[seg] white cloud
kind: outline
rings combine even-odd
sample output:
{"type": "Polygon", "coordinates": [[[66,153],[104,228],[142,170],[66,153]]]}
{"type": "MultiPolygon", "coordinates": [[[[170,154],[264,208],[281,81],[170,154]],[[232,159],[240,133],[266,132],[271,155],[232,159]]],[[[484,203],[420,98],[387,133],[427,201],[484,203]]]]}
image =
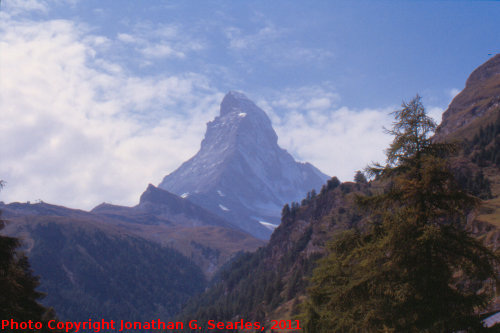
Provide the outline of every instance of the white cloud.
{"type": "Polygon", "coordinates": [[[142,39],[138,38],[137,37],[130,34],[124,33],[120,33],[117,35],[117,39],[123,42],[128,43],[139,43],[143,41],[142,39]]]}
{"type": "Polygon", "coordinates": [[[6,12],[10,16],[14,16],[28,14],[26,13],[47,14],[50,10],[50,5],[55,4],[61,4],[67,6],[73,6],[80,0],[5,0],[0,2],[0,6],[2,10],[6,12]]]}
{"type": "Polygon", "coordinates": [[[430,107],[426,107],[427,114],[439,125],[440,124],[442,119],[442,115],[445,110],[442,108],[441,107],[429,106],[430,107]]]}
{"type": "Polygon", "coordinates": [[[144,47],[141,51],[142,54],[148,57],[157,58],[169,57],[173,57],[184,58],[185,56],[186,55],[182,52],[176,51],[169,45],[165,43],[161,43],[159,44],[151,45],[144,47]]]}
{"type": "Polygon", "coordinates": [[[328,83],[321,84],[323,85],[308,86],[296,88],[291,88],[277,94],[271,104],[272,107],[276,107],[280,109],[292,111],[321,110],[328,110],[337,105],[340,100],[339,94],[335,92],[334,88],[328,83]]]}
{"type": "Polygon", "coordinates": [[[303,62],[318,62],[320,63],[329,58],[331,58],[335,55],[331,51],[319,48],[311,48],[297,47],[293,47],[282,54],[284,60],[290,63],[303,62]]]}
{"type": "Polygon", "coordinates": [[[288,29],[278,28],[261,16],[259,16],[256,23],[263,26],[252,34],[234,26],[224,27],[223,30],[228,42],[228,48],[238,54],[246,54],[247,51],[253,58],[257,58],[262,61],[273,62],[275,66],[290,65],[296,66],[299,63],[315,63],[319,64],[332,57],[334,53],[329,50],[299,46],[289,40],[291,36],[293,40],[293,33],[295,32],[288,29]]]}
{"type": "Polygon", "coordinates": [[[141,55],[147,58],[185,58],[187,53],[200,51],[205,48],[204,44],[199,40],[192,36],[182,29],[175,25],[154,25],[143,23],[135,26],[133,33],[126,33],[122,32],[117,34],[117,40],[126,44],[132,44],[141,55]]]}
{"type": "Polygon", "coordinates": [[[3,201],[41,200],[69,206],[88,209],[105,200],[120,204],[135,204],[148,182],[159,183],[162,177],[196,152],[205,129],[205,123],[215,116],[222,95],[210,87],[205,77],[191,73],[174,76],[169,75],[141,77],[131,76],[118,64],[102,59],[100,53],[110,41],[100,36],[93,36],[72,21],[58,20],[36,22],[27,20],[17,21],[7,14],[0,24],[0,139],[4,144],[0,148],[0,178],[7,181],[7,186],[1,193],[3,201]]]}
{"type": "Polygon", "coordinates": [[[353,110],[346,107],[338,107],[340,98],[329,82],[322,85],[301,87],[274,94],[268,101],[259,101],[259,105],[269,114],[279,138],[279,144],[297,158],[302,161],[308,161],[327,174],[338,177],[343,181],[351,181],[356,170],[362,170],[372,162],[385,162],[384,150],[392,140],[383,130],[383,126],[390,127],[391,119],[389,115],[395,108],[353,110]]]}
{"type": "Polygon", "coordinates": [[[270,43],[278,38],[283,35],[283,31],[276,28],[271,24],[267,24],[267,25],[259,29],[256,33],[250,34],[244,34],[239,28],[233,27],[229,27],[225,29],[225,34],[229,42],[229,47],[232,49],[253,49],[257,47],[263,43],[270,43]]]}
{"type": "Polygon", "coordinates": [[[48,6],[45,1],[33,0],[8,0],[2,2],[1,5],[5,11],[9,13],[9,15],[15,15],[28,12],[40,12],[44,13],[48,12],[48,6]]]}
{"type": "MultiPolygon", "coordinates": [[[[171,25],[143,26],[116,34],[116,40],[94,35],[91,30],[66,20],[39,21],[17,20],[9,14],[0,12],[0,139],[4,144],[0,146],[0,177],[9,183],[0,194],[3,201],[41,200],[69,206],[88,209],[104,201],[128,205],[135,204],[148,182],[159,183],[162,177],[173,170],[197,151],[208,121],[215,117],[222,97],[205,76],[193,73],[153,75],[142,77],[131,75],[123,65],[104,57],[103,53],[119,45],[128,49],[133,48],[149,57],[178,58],[205,47],[202,42],[187,35],[179,27],[171,25]]],[[[258,104],[268,111],[280,139],[280,144],[301,160],[311,162],[330,175],[336,175],[343,180],[351,180],[355,170],[361,169],[372,161],[384,161],[383,151],[391,139],[382,132],[382,127],[390,124],[389,112],[394,108],[353,110],[339,106],[340,97],[329,83],[286,90],[258,104]]],[[[281,31],[265,26],[254,35],[246,36],[235,30],[233,48],[242,50],[280,37],[281,31]]],[[[441,109],[431,107],[431,115],[441,113],[441,109]]]]}
{"type": "Polygon", "coordinates": [[[448,93],[451,99],[452,99],[461,92],[460,91],[460,90],[456,88],[451,88],[453,89],[450,89],[448,93]]]}
{"type": "MultiPolygon", "coordinates": [[[[383,108],[367,108],[359,110],[338,106],[340,98],[331,84],[326,83],[317,86],[309,86],[286,90],[275,94],[268,101],[262,100],[258,103],[270,116],[279,138],[279,144],[286,149],[299,160],[310,162],[324,172],[332,176],[336,176],[343,181],[352,181],[355,171],[362,170],[368,165],[374,162],[384,163],[386,159],[384,152],[393,138],[385,133],[383,128],[390,128],[393,120],[390,113],[399,108],[397,105],[383,108]]],[[[437,107],[430,106],[426,108],[429,116],[439,123],[444,109],[437,107]]]]}
{"type": "Polygon", "coordinates": [[[385,162],[384,150],[392,139],[383,132],[383,127],[391,123],[388,115],[393,109],[374,109],[352,110],[345,107],[337,109],[333,109],[329,112],[307,111],[302,113],[292,112],[286,115],[279,124],[275,125],[280,144],[301,160],[310,162],[327,174],[338,177],[343,181],[352,181],[355,170],[361,170],[374,161],[385,162]]]}

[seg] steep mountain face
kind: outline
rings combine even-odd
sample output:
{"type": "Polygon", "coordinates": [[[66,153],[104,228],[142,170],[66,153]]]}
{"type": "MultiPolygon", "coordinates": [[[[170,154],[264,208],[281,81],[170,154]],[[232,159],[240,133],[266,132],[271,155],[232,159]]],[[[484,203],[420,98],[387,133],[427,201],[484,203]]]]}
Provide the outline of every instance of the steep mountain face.
{"type": "Polygon", "coordinates": [[[188,199],[226,219],[235,226],[244,230],[259,238],[268,238],[275,226],[279,224],[279,216],[282,207],[285,203],[300,200],[310,189],[318,189],[329,178],[309,163],[299,163],[285,150],[278,146],[276,134],[267,115],[242,93],[229,92],[222,101],[219,116],[207,124],[207,130],[198,153],[164,178],[159,187],[188,199]]]}
{"type": "Polygon", "coordinates": [[[439,126],[434,139],[438,141],[457,141],[461,143],[461,150],[460,155],[451,161],[454,168],[457,172],[457,178],[470,192],[484,200],[480,210],[472,214],[469,218],[469,228],[475,233],[483,236],[492,247],[496,248],[500,247],[500,184],[500,71],[500,55],[496,55],[473,71],[467,80],[465,87],[453,100],[443,115],[442,122],[439,126]]]}
{"type": "Polygon", "coordinates": [[[443,115],[442,122],[436,132],[435,139],[439,141],[456,139],[460,140],[466,138],[470,140],[479,131],[480,127],[485,125],[494,121],[500,110],[500,54],[498,54],[472,72],[466,82],[465,88],[455,97],[443,115]]]}

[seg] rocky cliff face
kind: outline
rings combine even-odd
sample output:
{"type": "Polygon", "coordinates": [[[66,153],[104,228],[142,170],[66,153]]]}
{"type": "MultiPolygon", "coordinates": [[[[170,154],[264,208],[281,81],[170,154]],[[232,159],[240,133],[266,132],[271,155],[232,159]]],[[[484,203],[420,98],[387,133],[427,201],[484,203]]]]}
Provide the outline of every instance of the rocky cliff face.
{"type": "MultiPolygon", "coordinates": [[[[499,133],[500,115],[500,54],[493,57],[473,71],[467,80],[465,87],[453,100],[446,111],[434,137],[438,141],[457,141],[461,143],[462,150],[459,155],[452,160],[452,166],[457,170],[462,170],[462,178],[474,187],[486,186],[490,195],[481,197],[484,200],[479,210],[471,213],[468,219],[468,228],[475,234],[482,237],[490,247],[496,249],[500,247],[500,189],[499,166],[496,162],[495,156],[500,150],[500,137],[499,133]],[[478,181],[484,176],[484,180],[478,181]]],[[[473,195],[479,195],[469,190],[473,195]]]]}
{"type": "Polygon", "coordinates": [[[285,203],[299,200],[313,188],[318,190],[328,177],[310,164],[297,162],[288,152],[278,146],[276,134],[267,115],[242,93],[231,92],[226,95],[221,104],[220,115],[207,124],[207,130],[198,153],[164,178],[159,187],[188,199],[224,218],[234,225],[260,238],[268,238],[275,226],[279,224],[281,208],[285,203]]]}
{"type": "Polygon", "coordinates": [[[474,136],[482,125],[493,122],[499,110],[500,104],[500,54],[495,56],[472,72],[467,81],[465,87],[453,100],[443,115],[442,122],[438,128],[435,137],[436,140],[441,141],[445,139],[461,139],[465,138],[470,139],[474,136]]]}

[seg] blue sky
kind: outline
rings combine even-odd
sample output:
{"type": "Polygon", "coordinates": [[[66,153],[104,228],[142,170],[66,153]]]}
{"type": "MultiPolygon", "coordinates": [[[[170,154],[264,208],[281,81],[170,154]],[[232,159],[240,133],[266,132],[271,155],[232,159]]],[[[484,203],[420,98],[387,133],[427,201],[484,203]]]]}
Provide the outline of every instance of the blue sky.
{"type": "Polygon", "coordinates": [[[382,127],[390,124],[389,112],[419,92],[431,114],[438,119],[455,94],[461,90],[470,72],[500,50],[499,2],[455,1],[188,1],[3,0],[0,14],[0,136],[3,143],[1,149],[0,176],[8,182],[2,193],[2,201],[43,201],[88,209],[104,201],[119,204],[135,204],[148,183],[158,184],[163,176],[172,171],[197,151],[207,123],[216,116],[221,99],[228,90],[242,91],[268,113],[278,134],[280,144],[300,160],[311,162],[327,173],[348,181],[360,169],[372,161],[383,161],[383,151],[390,139],[382,133],[382,127]]]}

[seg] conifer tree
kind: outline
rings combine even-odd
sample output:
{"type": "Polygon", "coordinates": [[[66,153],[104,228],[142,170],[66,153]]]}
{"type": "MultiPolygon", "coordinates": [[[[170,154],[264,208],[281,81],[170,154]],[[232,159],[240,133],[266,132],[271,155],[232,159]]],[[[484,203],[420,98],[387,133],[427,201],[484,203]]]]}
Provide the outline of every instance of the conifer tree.
{"type": "Polygon", "coordinates": [[[426,114],[419,95],[393,113],[395,120],[389,133],[395,138],[386,152],[387,158],[386,165],[377,165],[367,168],[368,173],[377,177],[377,183],[385,185],[380,191],[371,196],[359,198],[359,204],[371,215],[371,223],[365,231],[348,230],[329,245],[329,255],[322,259],[313,275],[309,291],[309,298],[304,311],[307,332],[451,332],[466,329],[470,331],[480,330],[481,326],[476,314],[478,309],[486,305],[489,295],[477,293],[482,281],[495,277],[493,265],[497,257],[464,229],[465,220],[468,213],[478,205],[479,200],[463,191],[454,179],[449,167],[446,157],[457,149],[452,145],[433,143],[430,138],[436,126],[426,114]]]}
{"type": "Polygon", "coordinates": [[[357,171],[356,172],[354,178],[354,182],[360,184],[366,184],[367,182],[367,180],[364,174],[359,170],[357,171]]]}
{"type": "MultiPolygon", "coordinates": [[[[39,286],[39,279],[33,275],[27,257],[16,249],[20,246],[18,239],[11,237],[0,235],[0,319],[18,322],[27,322],[30,320],[34,322],[43,322],[43,327],[42,332],[60,332],[57,330],[48,330],[47,325],[48,320],[55,319],[55,312],[50,308],[46,308],[37,302],[45,295],[35,289],[39,286]]],[[[4,226],[4,221],[0,220],[0,231],[4,226]]],[[[0,188],[3,187],[3,181],[0,181],[0,188]]],[[[22,330],[28,332],[34,330],[22,330]]]]}

